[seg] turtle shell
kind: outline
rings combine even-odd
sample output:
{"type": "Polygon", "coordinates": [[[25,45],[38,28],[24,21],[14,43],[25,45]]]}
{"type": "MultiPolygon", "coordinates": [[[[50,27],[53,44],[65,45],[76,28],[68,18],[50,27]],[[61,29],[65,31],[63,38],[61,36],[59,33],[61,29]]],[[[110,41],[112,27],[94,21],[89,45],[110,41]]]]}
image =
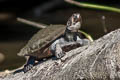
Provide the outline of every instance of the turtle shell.
{"type": "Polygon", "coordinates": [[[50,43],[52,41],[56,39],[54,38],[56,38],[62,34],[64,33],[66,27],[63,25],[52,25],[48,26],[48,27],[37,32],[28,42],[20,51],[18,54],[18,56],[25,56],[30,54],[34,54],[37,50],[39,50],[45,46],[45,45],[50,43]]]}

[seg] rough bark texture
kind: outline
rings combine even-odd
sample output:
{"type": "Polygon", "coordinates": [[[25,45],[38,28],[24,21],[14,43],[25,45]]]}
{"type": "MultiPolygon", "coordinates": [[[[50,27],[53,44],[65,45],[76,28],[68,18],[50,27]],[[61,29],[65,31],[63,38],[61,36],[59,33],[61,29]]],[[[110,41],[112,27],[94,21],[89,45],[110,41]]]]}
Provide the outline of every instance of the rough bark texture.
{"type": "Polygon", "coordinates": [[[5,77],[1,78],[0,79],[1,80],[99,80],[97,79],[102,80],[120,80],[120,29],[117,30],[112,32],[106,35],[95,41],[89,45],[81,47],[78,48],[70,51],[66,53],[66,55],[62,58],[62,62],[61,60],[54,60],[50,59],[37,65],[33,67],[33,69],[26,73],[21,72],[13,75],[14,74],[11,74],[5,77]]]}

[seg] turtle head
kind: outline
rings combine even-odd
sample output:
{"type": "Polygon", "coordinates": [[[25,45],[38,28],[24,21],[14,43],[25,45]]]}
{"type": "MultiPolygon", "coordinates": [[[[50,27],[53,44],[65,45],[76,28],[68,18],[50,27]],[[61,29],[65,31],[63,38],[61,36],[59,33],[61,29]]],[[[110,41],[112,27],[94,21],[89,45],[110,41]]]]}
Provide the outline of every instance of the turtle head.
{"type": "Polygon", "coordinates": [[[75,13],[68,19],[67,24],[67,28],[66,29],[70,30],[72,32],[76,32],[80,29],[82,20],[80,14],[79,13],[75,13]]]}

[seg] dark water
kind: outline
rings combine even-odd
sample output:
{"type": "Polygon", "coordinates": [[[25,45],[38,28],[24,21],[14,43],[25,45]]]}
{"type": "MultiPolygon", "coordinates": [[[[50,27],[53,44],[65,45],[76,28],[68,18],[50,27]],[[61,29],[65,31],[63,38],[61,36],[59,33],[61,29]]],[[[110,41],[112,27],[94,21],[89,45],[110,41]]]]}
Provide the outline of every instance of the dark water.
{"type": "Polygon", "coordinates": [[[17,68],[18,67],[22,65],[25,61],[25,59],[17,56],[16,53],[19,52],[19,48],[20,50],[25,43],[25,41],[21,42],[20,41],[16,41],[12,42],[13,41],[8,41],[6,42],[0,42],[0,48],[1,54],[2,52],[5,56],[5,59],[3,63],[1,63],[0,68],[0,70],[11,69],[17,68]]]}
{"type": "MultiPolygon", "coordinates": [[[[72,13],[76,12],[80,12],[82,16],[83,21],[82,26],[82,30],[83,30],[88,33],[95,39],[97,39],[102,36],[106,34],[104,31],[103,26],[105,26],[106,27],[108,32],[112,31],[120,27],[120,14],[112,12],[98,11],[93,10],[81,9],[82,10],[77,10],[73,11],[69,10],[66,10],[62,12],[60,11],[55,12],[57,13],[50,13],[46,15],[45,15],[39,19],[37,19],[35,20],[46,24],[65,24],[69,16],[71,16],[72,13]],[[102,16],[105,16],[105,24],[103,24],[102,16]],[[52,17],[52,21],[51,19],[52,17]],[[65,13],[67,14],[64,14],[65,13]]],[[[4,30],[5,31],[1,30],[0,31],[2,31],[0,35],[1,36],[0,43],[0,52],[4,54],[5,55],[5,59],[3,63],[1,64],[0,65],[0,71],[3,70],[10,69],[14,69],[21,66],[25,63],[25,59],[21,57],[18,57],[17,54],[20,50],[27,42],[34,33],[38,31],[39,30],[34,28],[30,28],[33,26],[22,25],[24,24],[20,23],[19,24],[14,21],[13,20],[13,24],[8,27],[10,28],[10,29],[7,28],[8,31],[4,30]],[[10,27],[12,26],[12,28],[11,29],[10,27]]]]}

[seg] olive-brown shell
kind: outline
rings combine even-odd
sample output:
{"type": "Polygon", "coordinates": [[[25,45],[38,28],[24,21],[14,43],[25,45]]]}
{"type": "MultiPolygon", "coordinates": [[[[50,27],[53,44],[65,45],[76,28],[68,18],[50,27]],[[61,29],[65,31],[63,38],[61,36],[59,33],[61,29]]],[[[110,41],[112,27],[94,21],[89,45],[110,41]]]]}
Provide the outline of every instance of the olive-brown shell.
{"type": "Polygon", "coordinates": [[[62,34],[60,33],[62,32],[65,30],[65,26],[63,25],[52,25],[48,26],[48,27],[37,32],[28,42],[20,51],[18,54],[19,56],[23,56],[34,53],[36,51],[40,49],[42,49],[40,48],[47,44],[53,40],[53,36],[55,39],[55,35],[56,37],[60,35],[58,34],[62,34]]]}

